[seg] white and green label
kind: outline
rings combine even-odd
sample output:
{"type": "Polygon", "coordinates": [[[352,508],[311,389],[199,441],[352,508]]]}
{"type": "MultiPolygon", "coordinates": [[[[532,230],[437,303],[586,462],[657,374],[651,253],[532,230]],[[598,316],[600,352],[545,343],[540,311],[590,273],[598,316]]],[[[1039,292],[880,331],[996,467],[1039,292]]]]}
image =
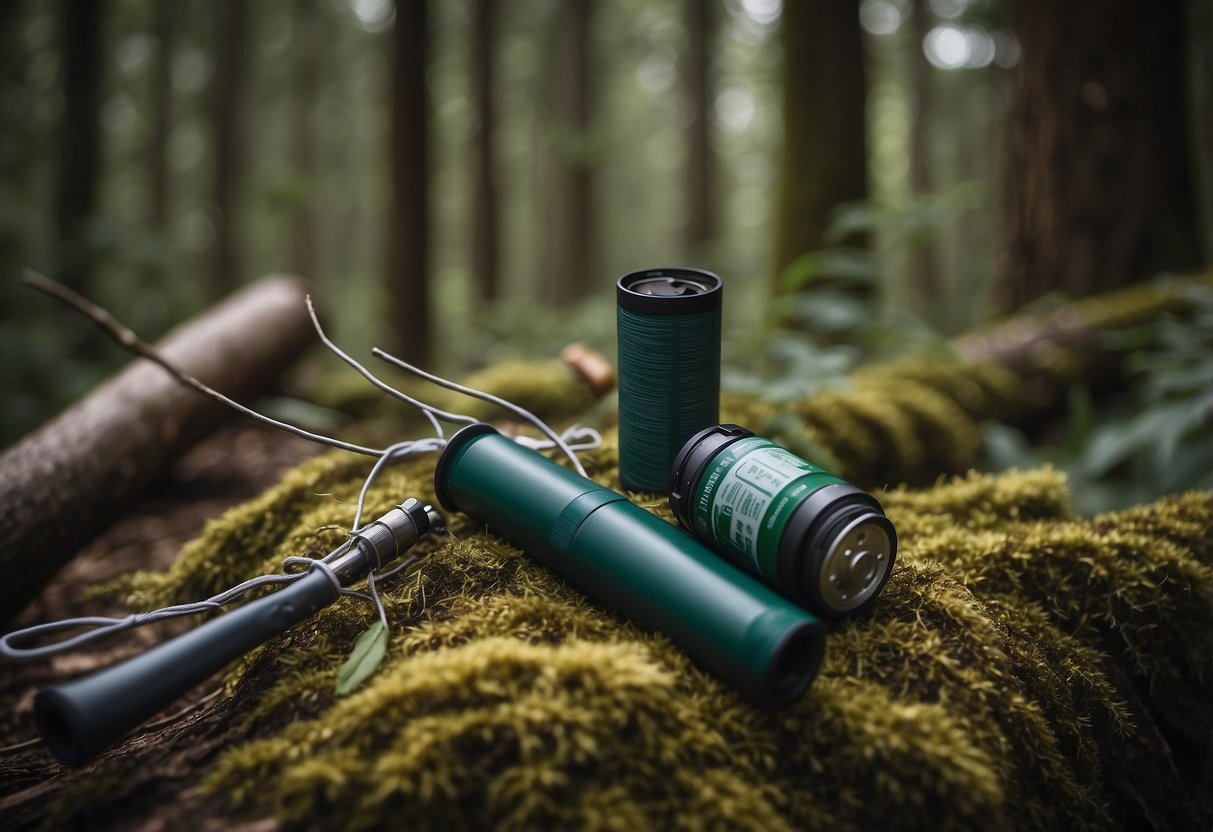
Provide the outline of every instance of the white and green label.
{"type": "Polygon", "coordinates": [[[776,579],[776,563],[779,541],[788,518],[805,497],[826,485],[843,482],[839,478],[761,437],[750,437],[731,444],[713,459],[700,481],[694,504],[694,521],[697,531],[734,553],[771,579],[776,579]]]}

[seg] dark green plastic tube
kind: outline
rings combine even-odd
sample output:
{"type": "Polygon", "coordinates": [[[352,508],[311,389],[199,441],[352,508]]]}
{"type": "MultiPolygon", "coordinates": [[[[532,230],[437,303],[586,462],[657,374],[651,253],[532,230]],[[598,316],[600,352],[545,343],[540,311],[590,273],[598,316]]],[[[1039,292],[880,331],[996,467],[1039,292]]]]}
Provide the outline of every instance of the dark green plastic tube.
{"type": "Polygon", "coordinates": [[[435,487],[442,504],[482,522],[600,602],[646,628],[663,632],[689,657],[759,705],[775,708],[790,703],[806,689],[818,669],[825,641],[821,621],[727,563],[674,526],[628,501],[624,496],[576,474],[498,434],[493,428],[482,424],[463,429],[452,438],[436,466],[435,487]]]}
{"type": "Polygon", "coordinates": [[[719,421],[722,280],[708,271],[685,268],[660,268],[629,273],[617,281],[617,307],[620,480],[630,490],[660,492],[665,490],[669,468],[679,448],[695,432],[719,421]]]}

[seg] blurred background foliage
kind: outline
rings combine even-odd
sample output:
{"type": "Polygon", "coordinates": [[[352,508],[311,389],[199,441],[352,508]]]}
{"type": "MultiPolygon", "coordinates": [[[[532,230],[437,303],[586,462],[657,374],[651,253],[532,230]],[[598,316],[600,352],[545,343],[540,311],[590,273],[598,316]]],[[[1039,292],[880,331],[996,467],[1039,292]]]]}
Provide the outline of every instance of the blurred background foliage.
{"type": "MultiPolygon", "coordinates": [[[[573,338],[614,356],[613,280],[632,269],[672,263],[709,267],[727,280],[725,388],[788,401],[840,383],[859,364],[921,350],[947,352],[947,340],[1050,290],[1069,296],[1204,263],[1209,241],[1211,12],[1197,0],[1018,8],[1007,0],[870,0],[795,4],[773,0],[259,0],[7,0],[0,16],[0,446],[34,428],[126,360],[82,323],[19,286],[26,265],[70,282],[150,339],[262,273],[292,271],[308,280],[336,339],[357,356],[378,344],[454,375],[509,358],[551,356],[573,338]],[[1177,186],[1159,172],[1159,190],[1180,191],[1186,210],[1171,236],[1142,232],[1156,258],[1116,249],[1127,271],[1116,275],[1094,256],[1057,268],[1095,274],[1094,283],[1066,283],[1023,251],[1032,234],[1084,252],[1087,241],[1064,227],[1034,228],[1023,200],[1064,203],[1033,172],[1084,159],[1080,140],[1067,160],[1032,156],[1034,135],[1067,135],[1038,115],[1086,101],[1077,133],[1143,97],[1115,69],[1161,63],[1122,46],[1136,37],[1178,52],[1182,77],[1141,80],[1166,113],[1133,107],[1112,134],[1155,159],[1175,155],[1128,126],[1148,123],[1192,149],[1177,186]],[[1076,82],[1057,69],[1069,52],[1107,61],[1076,82]],[[1068,27],[1087,33],[1062,50],[1040,33],[1068,27]]],[[[1204,482],[1197,461],[1210,456],[1210,310],[1193,322],[1170,321],[1122,335],[1136,346],[1131,394],[1106,406],[1075,387],[1065,436],[1048,452],[1038,438],[990,427],[990,466],[1056,461],[1085,485],[1115,473],[1166,488],[1204,482]]],[[[1150,215],[1173,216],[1115,157],[1092,174],[1090,205],[1110,201],[1100,182],[1129,181],[1150,215]]],[[[1091,244],[1135,237],[1133,224],[1121,222],[1091,244]]],[[[1093,507],[1115,502],[1104,491],[1091,485],[1093,507]]]]}
{"type": "Polygon", "coordinates": [[[1196,315],[1182,323],[1167,315],[1152,324],[1107,333],[1108,346],[1125,351],[1130,388],[1095,402],[1087,385],[1077,384],[1070,387],[1067,418],[1053,428],[1052,441],[1046,443],[1000,423],[989,423],[985,430],[986,466],[990,470],[1048,464],[1064,469],[1071,483],[1075,510],[1088,514],[1137,505],[1159,495],[1196,487],[1213,488],[1213,315],[1213,287],[1200,286],[1190,289],[1196,315]]]}

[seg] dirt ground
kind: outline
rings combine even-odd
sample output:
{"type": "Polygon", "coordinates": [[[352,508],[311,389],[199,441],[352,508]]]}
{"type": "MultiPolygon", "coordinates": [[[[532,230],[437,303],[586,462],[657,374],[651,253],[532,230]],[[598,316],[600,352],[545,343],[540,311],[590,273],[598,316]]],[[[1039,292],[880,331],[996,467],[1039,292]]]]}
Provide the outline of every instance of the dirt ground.
{"type": "MultiPolygon", "coordinates": [[[[274,829],[273,820],[225,816],[222,804],[195,788],[213,756],[233,738],[228,703],[220,696],[206,697],[220,687],[218,677],[207,680],[145,726],[88,765],[75,769],[60,765],[38,738],[32,717],[33,698],[43,686],[70,679],[133,654],[197,624],[198,618],[183,618],[128,631],[77,652],[29,663],[0,663],[0,828],[66,828],[142,830],[177,829],[274,829]]],[[[284,471],[318,451],[315,445],[247,422],[222,428],[179,460],[168,477],[65,566],[12,624],[12,628],[83,615],[124,615],[129,612],[121,598],[86,598],[85,588],[135,569],[165,568],[208,520],[273,484],[284,471]]]]}

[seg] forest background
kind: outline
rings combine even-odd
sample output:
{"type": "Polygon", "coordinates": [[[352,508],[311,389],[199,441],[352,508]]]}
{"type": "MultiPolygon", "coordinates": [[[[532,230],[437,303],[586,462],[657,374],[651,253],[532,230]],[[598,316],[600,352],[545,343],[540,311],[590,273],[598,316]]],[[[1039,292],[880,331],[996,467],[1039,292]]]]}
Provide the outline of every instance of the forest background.
{"type": "MultiPolygon", "coordinates": [[[[377,344],[451,375],[515,356],[549,356],[576,338],[614,356],[614,278],[637,268],[680,263],[713,269],[726,279],[726,388],[780,401],[839,383],[859,364],[920,349],[947,358],[949,338],[1002,315],[1206,265],[1213,238],[1213,8],[1202,0],[1049,3],[996,0],[517,0],[262,0],[10,0],[0,10],[0,446],[18,439],[128,359],[75,320],[19,285],[22,267],[33,267],[74,286],[151,338],[259,275],[287,271],[306,277],[339,343],[360,356],[377,344]]],[[[986,467],[1054,462],[1068,471],[1081,510],[1127,505],[1179,487],[1213,487],[1213,301],[1204,294],[1193,322],[1165,320],[1115,336],[1133,342],[1128,395],[1096,402],[1085,384],[1073,385],[1065,419],[1039,436],[989,424],[986,467]]]]}

